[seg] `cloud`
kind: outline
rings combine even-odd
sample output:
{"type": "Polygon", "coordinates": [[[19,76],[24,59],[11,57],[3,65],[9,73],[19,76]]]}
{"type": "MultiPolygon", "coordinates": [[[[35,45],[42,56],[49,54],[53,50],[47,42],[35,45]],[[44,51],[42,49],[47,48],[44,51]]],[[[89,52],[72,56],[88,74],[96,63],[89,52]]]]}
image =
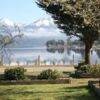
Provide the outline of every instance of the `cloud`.
{"type": "Polygon", "coordinates": [[[58,29],[50,29],[40,28],[38,29],[33,31],[31,30],[32,31],[28,30],[26,33],[25,31],[23,32],[25,36],[32,37],[61,37],[61,36],[65,38],[66,38],[66,35],[62,34],[58,29]]]}

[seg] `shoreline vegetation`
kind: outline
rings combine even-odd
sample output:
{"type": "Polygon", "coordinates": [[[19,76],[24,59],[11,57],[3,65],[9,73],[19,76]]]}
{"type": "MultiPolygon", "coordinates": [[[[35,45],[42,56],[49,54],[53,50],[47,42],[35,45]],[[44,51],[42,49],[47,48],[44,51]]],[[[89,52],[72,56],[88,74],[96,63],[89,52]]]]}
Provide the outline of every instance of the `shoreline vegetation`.
{"type": "MultiPolygon", "coordinates": [[[[78,40],[73,40],[75,41],[68,39],[65,41],[61,40],[55,41],[57,40],[51,40],[47,41],[46,45],[47,47],[47,49],[62,49],[68,47],[66,48],[75,49],[85,49],[85,46],[83,42],[78,40]]],[[[92,49],[95,50],[96,49],[100,49],[100,41],[99,40],[95,42],[92,49]]]]}

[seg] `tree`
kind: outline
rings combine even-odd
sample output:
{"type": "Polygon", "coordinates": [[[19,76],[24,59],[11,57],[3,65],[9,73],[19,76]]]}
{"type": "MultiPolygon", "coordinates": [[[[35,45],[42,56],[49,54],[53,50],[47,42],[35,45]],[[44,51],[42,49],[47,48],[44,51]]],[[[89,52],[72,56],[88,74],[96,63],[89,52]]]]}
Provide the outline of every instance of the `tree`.
{"type": "MultiPolygon", "coordinates": [[[[19,40],[23,35],[20,31],[19,27],[17,25],[14,25],[14,29],[13,28],[12,29],[8,28],[8,27],[3,25],[3,26],[0,27],[0,52],[2,54],[2,56],[6,55],[9,61],[8,51],[12,51],[9,48],[10,45],[13,45],[19,42],[19,40]]],[[[3,63],[3,62],[2,63],[3,63]]],[[[3,65],[3,64],[2,64],[3,65]]]]}
{"type": "Polygon", "coordinates": [[[85,46],[85,62],[86,64],[90,64],[91,49],[95,41],[98,40],[98,39],[100,35],[100,0],[39,0],[36,2],[38,6],[50,14],[54,20],[55,24],[57,24],[58,28],[60,29],[69,36],[75,36],[79,38],[80,40],[84,42],[85,46]]]}

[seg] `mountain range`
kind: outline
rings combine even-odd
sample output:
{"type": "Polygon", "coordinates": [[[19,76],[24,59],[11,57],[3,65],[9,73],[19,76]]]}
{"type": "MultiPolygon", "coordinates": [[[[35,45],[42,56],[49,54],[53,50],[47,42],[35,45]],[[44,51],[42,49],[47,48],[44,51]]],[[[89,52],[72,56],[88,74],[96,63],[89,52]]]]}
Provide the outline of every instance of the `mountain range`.
{"type": "MultiPolygon", "coordinates": [[[[20,30],[24,35],[21,42],[20,43],[16,45],[16,47],[21,48],[21,47],[25,48],[30,47],[28,48],[35,47],[44,47],[47,41],[52,40],[66,40],[66,35],[61,33],[60,31],[55,24],[54,25],[53,19],[49,18],[51,19],[47,19],[44,18],[40,19],[30,24],[17,24],[19,26],[20,30]]],[[[12,34],[15,34],[14,29],[14,25],[15,23],[9,20],[10,19],[2,18],[4,19],[0,19],[0,26],[4,26],[3,25],[7,27],[7,28],[11,30],[12,34]]]]}
{"type": "MultiPolygon", "coordinates": [[[[24,35],[25,36],[32,37],[36,37],[34,38],[39,37],[49,37],[62,38],[62,39],[66,37],[64,33],[63,35],[54,23],[53,19],[51,18],[47,19],[43,18],[41,19],[40,19],[30,24],[18,24],[19,27],[21,31],[24,35]]],[[[8,28],[10,28],[12,30],[14,27],[14,22],[10,21],[9,19],[3,18],[1,19],[0,20],[0,26],[4,25],[5,26],[8,28]]]]}

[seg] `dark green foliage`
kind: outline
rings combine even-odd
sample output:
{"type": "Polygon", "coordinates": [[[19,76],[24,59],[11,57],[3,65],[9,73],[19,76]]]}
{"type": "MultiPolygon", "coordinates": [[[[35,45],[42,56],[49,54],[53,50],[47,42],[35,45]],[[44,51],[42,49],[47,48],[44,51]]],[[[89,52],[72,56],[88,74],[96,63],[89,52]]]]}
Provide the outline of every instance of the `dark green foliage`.
{"type": "Polygon", "coordinates": [[[99,87],[100,85],[100,65],[96,64],[95,63],[94,67],[91,68],[91,72],[90,72],[94,77],[98,77],[99,79],[99,87]]]}
{"type": "Polygon", "coordinates": [[[81,61],[78,63],[78,67],[75,68],[80,69],[81,67],[81,66],[85,65],[85,61],[81,61]]]}
{"type": "Polygon", "coordinates": [[[24,80],[25,79],[25,75],[23,74],[27,71],[23,68],[17,67],[19,68],[10,69],[6,69],[4,73],[4,76],[5,80],[24,80]]]}
{"type": "Polygon", "coordinates": [[[60,78],[61,74],[56,70],[52,71],[54,70],[49,69],[48,70],[42,71],[38,77],[40,78],[38,79],[54,79],[54,80],[58,78],[60,78]]]}
{"type": "Polygon", "coordinates": [[[91,63],[90,61],[91,49],[95,41],[98,40],[98,39],[100,35],[100,0],[38,0],[37,3],[39,7],[40,7],[48,13],[51,14],[51,15],[54,20],[55,24],[57,24],[58,28],[62,30],[65,34],[72,37],[74,36],[79,38],[85,45],[85,62],[86,64],[90,64],[91,63]]]}
{"type": "Polygon", "coordinates": [[[91,67],[91,74],[95,76],[96,77],[100,77],[100,65],[97,64],[91,67]]]}
{"type": "Polygon", "coordinates": [[[84,65],[79,68],[79,70],[86,73],[90,73],[94,76],[96,77],[100,77],[100,65],[98,64],[94,64],[96,65],[84,65]]]}
{"type": "Polygon", "coordinates": [[[91,65],[84,65],[80,67],[79,70],[83,71],[81,72],[90,73],[91,71],[91,65]]]}
{"type": "Polygon", "coordinates": [[[0,74],[0,80],[4,80],[4,75],[2,74],[0,74]]]}

